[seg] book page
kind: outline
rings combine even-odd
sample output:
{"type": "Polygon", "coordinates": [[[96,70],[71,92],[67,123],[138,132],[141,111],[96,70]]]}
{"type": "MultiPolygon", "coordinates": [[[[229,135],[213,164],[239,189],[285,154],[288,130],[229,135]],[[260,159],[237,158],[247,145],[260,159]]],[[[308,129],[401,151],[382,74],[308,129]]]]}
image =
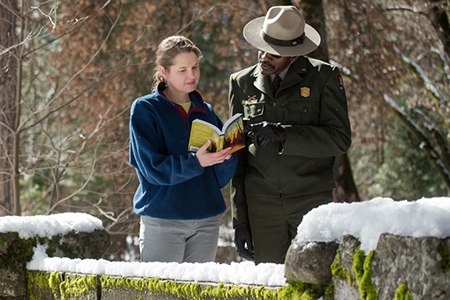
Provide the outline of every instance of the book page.
{"type": "Polygon", "coordinates": [[[242,119],[241,114],[236,114],[231,118],[227,121],[232,121],[226,123],[227,127],[224,126],[225,131],[224,135],[223,148],[232,147],[230,153],[236,152],[236,151],[245,147],[244,128],[242,119]]]}
{"type": "MultiPolygon", "coordinates": [[[[236,119],[240,119],[242,115],[241,113],[237,113],[230,118],[223,124],[223,128],[224,132],[222,133],[225,133],[228,126],[234,122],[235,122],[236,119]]],[[[240,122],[242,121],[237,121],[240,122]]]]}
{"type": "Polygon", "coordinates": [[[197,151],[207,140],[211,140],[211,144],[207,151],[216,152],[228,147],[232,147],[230,154],[246,146],[245,145],[243,119],[242,114],[239,113],[234,115],[226,121],[223,127],[225,131],[224,133],[216,126],[200,119],[195,119],[192,123],[190,136],[188,146],[188,151],[197,151]]]}
{"type": "MultiPolygon", "coordinates": [[[[201,119],[195,119],[192,124],[193,127],[194,125],[194,123],[199,123],[207,126],[210,127],[216,131],[218,135],[222,134],[223,133],[221,129],[220,129],[216,126],[215,125],[201,119]]],[[[197,124],[196,126],[198,126],[197,124]]],[[[191,130],[192,132],[192,129],[191,130]]]]}
{"type": "Polygon", "coordinates": [[[188,151],[197,151],[207,140],[211,140],[212,143],[208,149],[208,151],[213,152],[217,151],[218,144],[220,139],[220,135],[217,127],[204,121],[198,119],[193,121],[191,129],[191,133],[189,141],[189,147],[188,151]]]}

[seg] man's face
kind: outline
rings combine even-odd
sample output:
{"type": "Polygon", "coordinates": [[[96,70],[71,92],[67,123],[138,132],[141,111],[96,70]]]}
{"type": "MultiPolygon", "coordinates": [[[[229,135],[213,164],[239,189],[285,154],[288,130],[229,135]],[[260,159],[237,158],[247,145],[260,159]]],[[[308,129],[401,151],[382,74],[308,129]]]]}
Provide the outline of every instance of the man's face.
{"type": "Polygon", "coordinates": [[[275,55],[270,54],[266,52],[259,50],[258,53],[258,60],[262,71],[260,72],[264,75],[267,75],[278,74],[286,68],[291,62],[292,61],[296,60],[291,57],[283,57],[275,55]]]}

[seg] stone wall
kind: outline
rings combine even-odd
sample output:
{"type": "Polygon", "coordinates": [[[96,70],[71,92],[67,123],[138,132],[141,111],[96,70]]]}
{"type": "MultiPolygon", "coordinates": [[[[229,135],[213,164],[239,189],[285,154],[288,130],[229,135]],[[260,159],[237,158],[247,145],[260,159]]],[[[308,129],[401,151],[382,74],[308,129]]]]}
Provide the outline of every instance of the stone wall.
{"type": "Polygon", "coordinates": [[[387,234],[381,235],[376,249],[367,253],[360,249],[360,242],[352,236],[344,236],[339,243],[310,242],[298,243],[294,241],[289,249],[285,264],[285,275],[288,285],[280,287],[272,287],[253,285],[240,285],[216,282],[183,282],[153,278],[131,277],[116,277],[105,275],[34,271],[27,270],[26,266],[33,256],[33,248],[38,244],[47,245],[47,256],[100,259],[110,244],[109,235],[103,230],[96,230],[92,232],[82,232],[74,231],[67,234],[53,237],[39,237],[24,239],[14,232],[0,233],[0,299],[16,300],[37,299],[106,299],[110,300],[159,299],[269,299],[354,300],[365,299],[398,300],[402,299],[419,300],[450,299],[450,238],[440,239],[431,237],[417,238],[398,236],[387,234]]]}
{"type": "Polygon", "coordinates": [[[128,278],[95,275],[53,272],[49,273],[44,272],[28,271],[29,285],[28,294],[33,295],[26,299],[83,299],[98,300],[102,299],[113,300],[127,300],[160,299],[166,300],[185,299],[287,299],[291,297],[285,298],[286,293],[292,293],[291,289],[287,288],[281,288],[277,289],[258,286],[240,286],[231,284],[211,283],[199,283],[181,282],[166,280],[155,278],[142,278],[138,277],[128,278]]]}
{"type": "Polygon", "coordinates": [[[376,249],[365,254],[360,248],[360,242],[355,237],[348,235],[343,237],[339,244],[331,243],[292,243],[287,256],[285,275],[288,280],[306,282],[312,284],[334,284],[333,300],[358,300],[362,299],[399,300],[439,300],[450,299],[450,238],[441,239],[433,237],[407,237],[388,234],[381,234],[376,249]],[[338,250],[333,252],[333,248],[338,250]]]}
{"type": "Polygon", "coordinates": [[[92,232],[83,232],[73,231],[63,235],[59,235],[51,237],[31,237],[26,239],[20,238],[18,232],[12,232],[0,233],[0,299],[29,299],[27,290],[28,286],[26,266],[33,256],[33,248],[39,245],[47,245],[46,253],[50,257],[87,258],[100,259],[110,245],[110,235],[104,230],[96,230],[92,232]]]}

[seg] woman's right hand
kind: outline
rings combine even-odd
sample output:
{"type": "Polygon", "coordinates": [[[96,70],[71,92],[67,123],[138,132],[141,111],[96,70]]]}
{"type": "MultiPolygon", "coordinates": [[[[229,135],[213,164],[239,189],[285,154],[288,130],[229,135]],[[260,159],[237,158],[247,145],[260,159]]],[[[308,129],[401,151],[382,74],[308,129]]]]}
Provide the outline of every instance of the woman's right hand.
{"type": "Polygon", "coordinates": [[[211,142],[209,139],[196,153],[197,158],[199,162],[202,167],[206,167],[221,163],[231,158],[231,154],[229,153],[231,149],[231,147],[229,147],[217,152],[210,152],[206,150],[210,146],[211,142]]]}

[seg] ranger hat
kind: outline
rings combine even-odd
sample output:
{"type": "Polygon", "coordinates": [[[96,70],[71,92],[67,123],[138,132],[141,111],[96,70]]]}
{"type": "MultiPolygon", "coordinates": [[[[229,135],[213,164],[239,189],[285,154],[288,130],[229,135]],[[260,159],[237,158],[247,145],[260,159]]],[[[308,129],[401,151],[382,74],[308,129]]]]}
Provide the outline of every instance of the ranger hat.
{"type": "Polygon", "coordinates": [[[282,56],[296,56],[305,55],[315,50],[320,44],[321,39],[319,33],[311,26],[305,23],[302,13],[294,6],[273,6],[268,11],[265,17],[260,17],[252,20],[246,24],[243,30],[244,38],[253,46],[258,49],[271,54],[282,56]]]}

